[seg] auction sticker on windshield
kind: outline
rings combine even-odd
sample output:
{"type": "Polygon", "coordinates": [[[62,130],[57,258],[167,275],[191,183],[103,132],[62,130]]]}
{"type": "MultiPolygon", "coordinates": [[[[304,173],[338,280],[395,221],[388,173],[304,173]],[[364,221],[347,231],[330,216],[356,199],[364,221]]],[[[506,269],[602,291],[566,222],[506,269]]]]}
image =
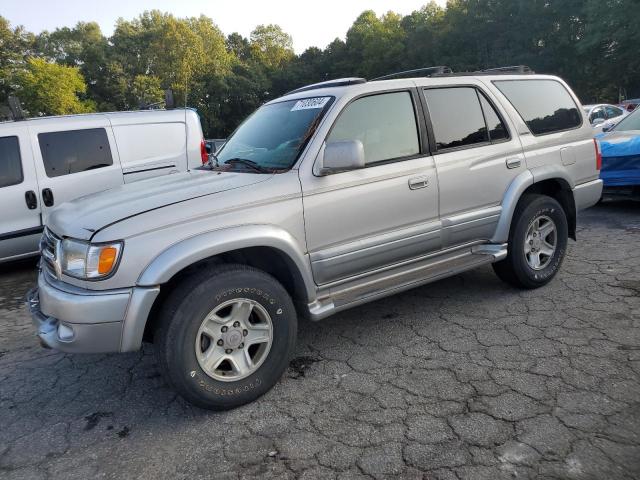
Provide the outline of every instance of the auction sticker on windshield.
{"type": "Polygon", "coordinates": [[[291,111],[303,110],[308,109],[316,109],[323,108],[326,104],[329,101],[330,97],[317,97],[313,98],[309,98],[297,101],[291,109],[291,111]]]}

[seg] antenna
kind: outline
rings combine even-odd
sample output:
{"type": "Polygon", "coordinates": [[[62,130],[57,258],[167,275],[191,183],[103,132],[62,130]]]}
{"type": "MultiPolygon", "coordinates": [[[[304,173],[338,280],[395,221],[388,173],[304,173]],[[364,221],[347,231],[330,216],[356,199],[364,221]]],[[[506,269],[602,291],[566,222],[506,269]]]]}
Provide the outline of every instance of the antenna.
{"type": "Polygon", "coordinates": [[[20,103],[19,99],[14,95],[10,95],[8,98],[8,102],[11,113],[14,120],[17,121],[24,120],[25,116],[20,103]]]}
{"type": "Polygon", "coordinates": [[[452,74],[452,69],[446,66],[432,66],[430,67],[425,67],[393,73],[378,77],[371,80],[372,81],[385,80],[387,79],[398,78],[416,73],[424,73],[428,72],[425,76],[437,75],[452,74]]]}

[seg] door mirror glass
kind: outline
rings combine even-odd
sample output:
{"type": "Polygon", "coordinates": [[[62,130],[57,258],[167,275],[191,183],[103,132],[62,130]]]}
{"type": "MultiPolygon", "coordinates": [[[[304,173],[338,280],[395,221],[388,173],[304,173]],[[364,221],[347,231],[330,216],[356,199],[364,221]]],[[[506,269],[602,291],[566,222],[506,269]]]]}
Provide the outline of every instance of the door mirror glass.
{"type": "Polygon", "coordinates": [[[365,156],[363,144],[360,140],[345,140],[341,141],[326,142],[322,158],[322,163],[320,169],[320,175],[326,175],[356,169],[364,168],[365,164],[365,156]]]}

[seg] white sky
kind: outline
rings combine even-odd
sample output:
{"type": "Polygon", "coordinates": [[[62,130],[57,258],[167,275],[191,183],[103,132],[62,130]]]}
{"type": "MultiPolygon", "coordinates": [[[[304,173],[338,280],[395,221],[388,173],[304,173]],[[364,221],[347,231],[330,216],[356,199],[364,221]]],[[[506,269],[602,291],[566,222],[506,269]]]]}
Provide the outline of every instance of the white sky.
{"type": "MultiPolygon", "coordinates": [[[[117,18],[131,19],[146,10],[157,9],[172,13],[179,17],[206,15],[212,18],[226,35],[236,31],[247,37],[256,25],[274,23],[278,24],[292,36],[296,52],[300,53],[310,46],[323,48],[337,37],[344,39],[347,30],[362,11],[370,9],[381,15],[390,10],[403,14],[408,14],[426,4],[429,0],[317,0],[313,2],[306,0],[126,0],[0,0],[0,15],[8,19],[13,26],[24,25],[26,29],[35,33],[64,26],[72,27],[79,21],[97,21],[105,35],[111,35],[117,18]]],[[[443,6],[447,0],[435,0],[443,6]]]]}

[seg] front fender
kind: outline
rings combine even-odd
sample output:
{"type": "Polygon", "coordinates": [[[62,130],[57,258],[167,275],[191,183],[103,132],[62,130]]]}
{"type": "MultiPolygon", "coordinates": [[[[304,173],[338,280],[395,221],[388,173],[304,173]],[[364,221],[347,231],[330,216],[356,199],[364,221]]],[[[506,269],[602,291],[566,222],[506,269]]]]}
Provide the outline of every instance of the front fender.
{"type": "Polygon", "coordinates": [[[293,263],[298,270],[303,281],[305,290],[309,299],[315,299],[315,290],[308,257],[300,247],[299,242],[287,231],[271,225],[242,225],[203,233],[190,237],[172,245],[155,257],[143,271],[136,282],[138,286],[155,286],[168,282],[172,277],[183,269],[201,260],[223,253],[244,248],[255,247],[270,247],[278,250],[287,256],[293,263]]]}

